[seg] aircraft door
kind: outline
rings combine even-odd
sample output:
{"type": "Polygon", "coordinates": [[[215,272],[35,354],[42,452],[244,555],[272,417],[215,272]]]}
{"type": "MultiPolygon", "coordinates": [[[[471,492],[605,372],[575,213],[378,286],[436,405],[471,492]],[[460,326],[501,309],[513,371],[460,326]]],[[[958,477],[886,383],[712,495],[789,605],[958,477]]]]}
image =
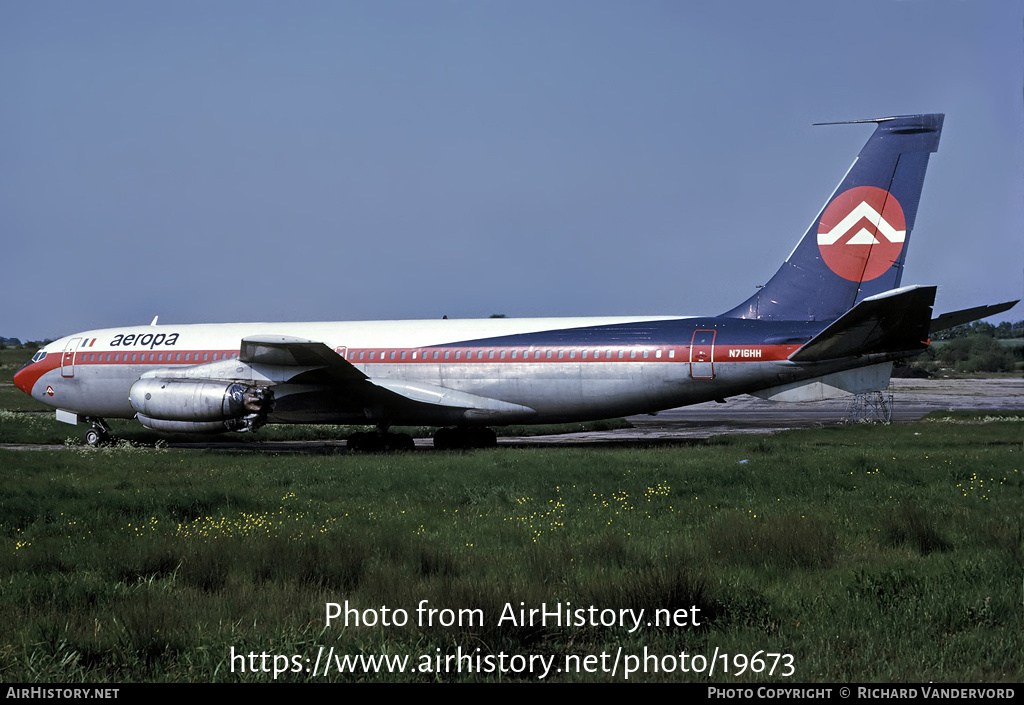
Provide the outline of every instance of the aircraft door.
{"type": "Polygon", "coordinates": [[[713,379],[715,375],[714,370],[714,346],[716,330],[695,330],[692,337],[690,349],[690,376],[694,379],[713,379]]]}
{"type": "Polygon", "coordinates": [[[61,376],[67,378],[74,378],[74,367],[75,351],[82,339],[80,338],[73,338],[67,344],[62,354],[61,367],[61,376]]]}

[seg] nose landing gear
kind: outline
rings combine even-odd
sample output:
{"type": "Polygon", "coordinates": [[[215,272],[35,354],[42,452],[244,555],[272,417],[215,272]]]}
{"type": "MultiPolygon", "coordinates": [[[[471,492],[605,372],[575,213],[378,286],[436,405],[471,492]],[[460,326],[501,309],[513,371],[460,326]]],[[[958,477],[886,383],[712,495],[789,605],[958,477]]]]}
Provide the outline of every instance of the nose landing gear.
{"type": "Polygon", "coordinates": [[[87,446],[96,447],[108,444],[112,438],[109,426],[102,418],[86,418],[85,420],[90,426],[83,435],[83,439],[87,446]]]}

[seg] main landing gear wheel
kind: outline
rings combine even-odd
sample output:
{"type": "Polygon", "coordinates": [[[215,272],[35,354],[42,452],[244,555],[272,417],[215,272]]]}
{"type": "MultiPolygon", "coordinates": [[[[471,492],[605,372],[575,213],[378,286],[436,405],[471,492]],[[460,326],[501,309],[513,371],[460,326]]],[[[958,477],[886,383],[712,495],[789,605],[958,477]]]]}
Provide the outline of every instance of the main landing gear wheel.
{"type": "Polygon", "coordinates": [[[440,428],[434,435],[434,447],[439,450],[490,448],[497,447],[497,435],[492,429],[484,427],[458,427],[456,428],[440,428]]]}

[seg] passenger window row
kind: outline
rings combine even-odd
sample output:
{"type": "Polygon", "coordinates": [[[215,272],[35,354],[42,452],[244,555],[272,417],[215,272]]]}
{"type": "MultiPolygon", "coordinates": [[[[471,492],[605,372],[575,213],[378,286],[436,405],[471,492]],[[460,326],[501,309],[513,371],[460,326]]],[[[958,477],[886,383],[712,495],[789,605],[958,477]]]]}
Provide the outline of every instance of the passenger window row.
{"type": "MultiPolygon", "coordinates": [[[[666,350],[662,348],[650,349],[589,348],[553,349],[472,349],[418,349],[410,351],[404,350],[363,350],[336,348],[336,352],[344,358],[353,362],[404,360],[435,361],[452,360],[546,360],[558,359],[587,360],[662,359],[666,354],[666,350]]],[[[667,359],[676,359],[676,348],[668,348],[667,359]]]]}
{"type": "MultiPolygon", "coordinates": [[[[416,361],[424,362],[435,361],[505,360],[510,361],[545,360],[577,360],[584,361],[670,359],[676,359],[676,348],[628,348],[593,348],[543,349],[527,348],[505,349],[426,349],[404,350],[363,350],[336,348],[336,352],[349,362],[416,361]]],[[[188,352],[76,353],[76,364],[111,362],[188,363],[192,364],[237,358],[239,353],[235,351],[190,351],[188,352]]]]}

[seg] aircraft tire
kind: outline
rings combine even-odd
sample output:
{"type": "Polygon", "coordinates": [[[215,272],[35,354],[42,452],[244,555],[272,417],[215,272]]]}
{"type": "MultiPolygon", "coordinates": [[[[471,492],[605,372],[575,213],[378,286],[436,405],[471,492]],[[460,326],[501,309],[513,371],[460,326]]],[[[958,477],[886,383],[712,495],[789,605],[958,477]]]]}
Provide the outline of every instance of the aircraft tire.
{"type": "Polygon", "coordinates": [[[494,430],[486,427],[472,429],[471,436],[473,447],[478,448],[492,448],[497,446],[497,437],[494,430]]]}
{"type": "Polygon", "coordinates": [[[415,449],[415,443],[412,437],[408,434],[388,434],[385,443],[385,450],[400,451],[411,451],[415,449]]]}
{"type": "Polygon", "coordinates": [[[84,434],[83,437],[85,444],[91,447],[97,447],[106,444],[110,439],[109,435],[101,428],[93,426],[87,429],[84,434]]]}
{"type": "Polygon", "coordinates": [[[362,452],[368,450],[366,440],[367,433],[358,432],[349,436],[347,440],[347,449],[357,452],[362,452]]]}
{"type": "Polygon", "coordinates": [[[456,433],[455,429],[447,428],[439,428],[435,433],[433,437],[433,444],[436,450],[450,450],[458,447],[456,444],[456,433]]]}

